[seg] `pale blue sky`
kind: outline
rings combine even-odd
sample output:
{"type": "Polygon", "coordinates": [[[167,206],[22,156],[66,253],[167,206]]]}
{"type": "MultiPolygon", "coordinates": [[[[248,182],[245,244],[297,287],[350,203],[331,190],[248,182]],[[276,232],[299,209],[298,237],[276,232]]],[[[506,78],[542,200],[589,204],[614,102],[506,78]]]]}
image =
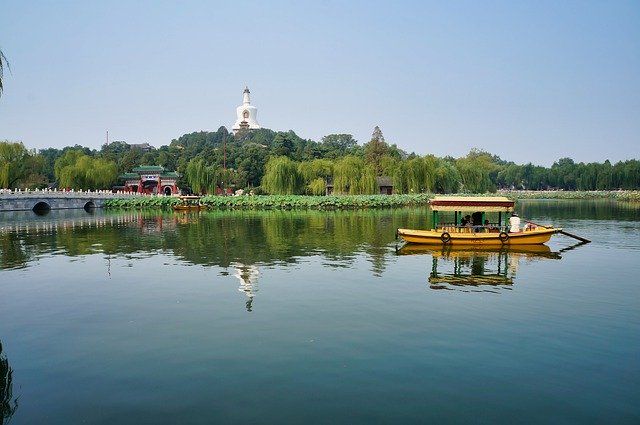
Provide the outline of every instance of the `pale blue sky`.
{"type": "Polygon", "coordinates": [[[275,130],[294,130],[300,137],[318,140],[330,133],[351,133],[362,144],[368,141],[375,126],[380,126],[387,141],[419,154],[465,156],[471,148],[483,149],[506,160],[549,166],[561,157],[570,157],[581,163],[640,159],[640,1],[282,1],[41,1],[3,0],[0,6],[0,47],[10,62],[12,73],[5,72],[5,89],[0,101],[0,140],[22,141],[29,148],[60,147],[77,144],[98,148],[105,142],[107,129],[111,139],[161,146],[186,133],[232,126],[245,84],[249,86],[260,125],[275,130]]]}

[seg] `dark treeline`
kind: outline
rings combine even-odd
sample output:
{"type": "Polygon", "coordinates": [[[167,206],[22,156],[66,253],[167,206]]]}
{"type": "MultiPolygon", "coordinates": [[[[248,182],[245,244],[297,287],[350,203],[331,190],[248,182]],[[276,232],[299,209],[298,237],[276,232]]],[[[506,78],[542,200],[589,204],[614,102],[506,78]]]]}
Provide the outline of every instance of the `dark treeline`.
{"type": "Polygon", "coordinates": [[[324,194],[328,182],[338,194],[369,194],[378,192],[376,177],[385,176],[392,180],[394,193],[482,193],[505,189],[544,190],[636,190],[640,188],[640,161],[633,159],[612,164],[607,160],[602,163],[577,163],[569,158],[561,158],[549,168],[528,163],[523,165],[502,160],[498,155],[473,149],[462,158],[425,156],[408,153],[393,144],[388,144],[377,126],[368,143],[360,144],[349,134],[330,134],[317,141],[301,138],[292,131],[276,132],[268,129],[252,130],[233,135],[223,126],[215,132],[196,132],[184,135],[157,149],[144,145],[132,145],[119,141],[103,145],[99,151],[77,145],[58,149],[29,150],[22,143],[5,141],[0,143],[0,188],[42,188],[54,185],[79,189],[106,189],[118,184],[118,176],[140,165],[159,165],[170,171],[178,171],[181,175],[180,187],[192,187],[196,193],[213,193],[222,186],[274,194],[324,194]]]}

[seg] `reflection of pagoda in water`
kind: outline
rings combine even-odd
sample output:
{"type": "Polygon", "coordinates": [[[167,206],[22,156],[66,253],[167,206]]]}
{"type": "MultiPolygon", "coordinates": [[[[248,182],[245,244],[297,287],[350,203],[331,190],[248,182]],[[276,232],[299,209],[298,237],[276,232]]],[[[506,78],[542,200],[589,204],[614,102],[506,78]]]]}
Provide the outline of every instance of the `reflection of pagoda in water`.
{"type": "Polygon", "coordinates": [[[252,311],[252,304],[254,295],[258,291],[257,286],[257,282],[259,275],[258,267],[254,265],[246,265],[239,263],[232,263],[231,266],[235,268],[234,276],[240,280],[239,291],[244,293],[248,298],[246,304],[247,311],[252,311]]]}

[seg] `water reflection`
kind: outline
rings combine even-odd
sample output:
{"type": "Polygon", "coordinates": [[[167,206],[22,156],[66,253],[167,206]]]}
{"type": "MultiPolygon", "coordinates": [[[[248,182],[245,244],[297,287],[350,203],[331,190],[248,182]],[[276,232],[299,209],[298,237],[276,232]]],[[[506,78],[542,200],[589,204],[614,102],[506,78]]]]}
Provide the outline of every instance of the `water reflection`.
{"type": "Polygon", "coordinates": [[[7,357],[3,353],[2,343],[0,341],[0,425],[8,424],[11,418],[17,409],[18,407],[18,400],[16,396],[14,399],[13,392],[12,375],[13,371],[9,364],[7,357]]]}
{"type": "Polygon", "coordinates": [[[428,280],[431,289],[498,292],[498,290],[510,289],[514,282],[522,261],[546,260],[557,260],[561,258],[560,252],[555,252],[545,245],[536,245],[511,247],[491,248],[472,247],[457,249],[450,245],[439,248],[430,247],[425,245],[406,245],[398,250],[399,255],[431,255],[431,270],[428,280]]]}
{"type": "Polygon", "coordinates": [[[246,304],[246,308],[248,312],[252,311],[253,298],[257,290],[257,282],[259,275],[259,268],[255,265],[248,265],[237,263],[232,265],[235,269],[234,275],[240,282],[238,290],[246,295],[247,299],[246,304]]]}
{"type": "Polygon", "coordinates": [[[300,258],[319,254],[332,264],[350,267],[359,253],[365,253],[373,273],[379,275],[386,267],[387,247],[393,240],[395,226],[408,222],[415,226],[426,226],[423,215],[413,215],[406,211],[334,211],[330,212],[306,211],[213,211],[190,214],[177,214],[165,211],[134,211],[115,212],[103,211],[71,215],[52,213],[46,217],[31,216],[27,219],[19,217],[0,217],[0,268],[9,269],[26,267],[38,258],[51,253],[73,256],[102,253],[111,258],[139,253],[150,256],[160,252],[171,254],[186,262],[207,266],[217,266],[233,270],[238,263],[250,267],[254,265],[296,264],[300,258]]]}

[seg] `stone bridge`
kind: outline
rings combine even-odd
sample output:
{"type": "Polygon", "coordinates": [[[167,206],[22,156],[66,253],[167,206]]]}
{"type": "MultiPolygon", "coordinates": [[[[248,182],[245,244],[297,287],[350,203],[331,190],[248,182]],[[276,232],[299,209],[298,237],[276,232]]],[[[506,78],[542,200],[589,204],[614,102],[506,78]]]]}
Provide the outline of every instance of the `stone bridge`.
{"type": "Polygon", "coordinates": [[[47,190],[39,191],[18,191],[0,190],[0,212],[5,211],[26,211],[31,210],[35,212],[43,211],[47,211],[51,209],[82,209],[89,210],[93,208],[101,208],[107,199],[138,197],[148,195],[129,193],[114,193],[110,191],[51,191],[47,190]]]}

